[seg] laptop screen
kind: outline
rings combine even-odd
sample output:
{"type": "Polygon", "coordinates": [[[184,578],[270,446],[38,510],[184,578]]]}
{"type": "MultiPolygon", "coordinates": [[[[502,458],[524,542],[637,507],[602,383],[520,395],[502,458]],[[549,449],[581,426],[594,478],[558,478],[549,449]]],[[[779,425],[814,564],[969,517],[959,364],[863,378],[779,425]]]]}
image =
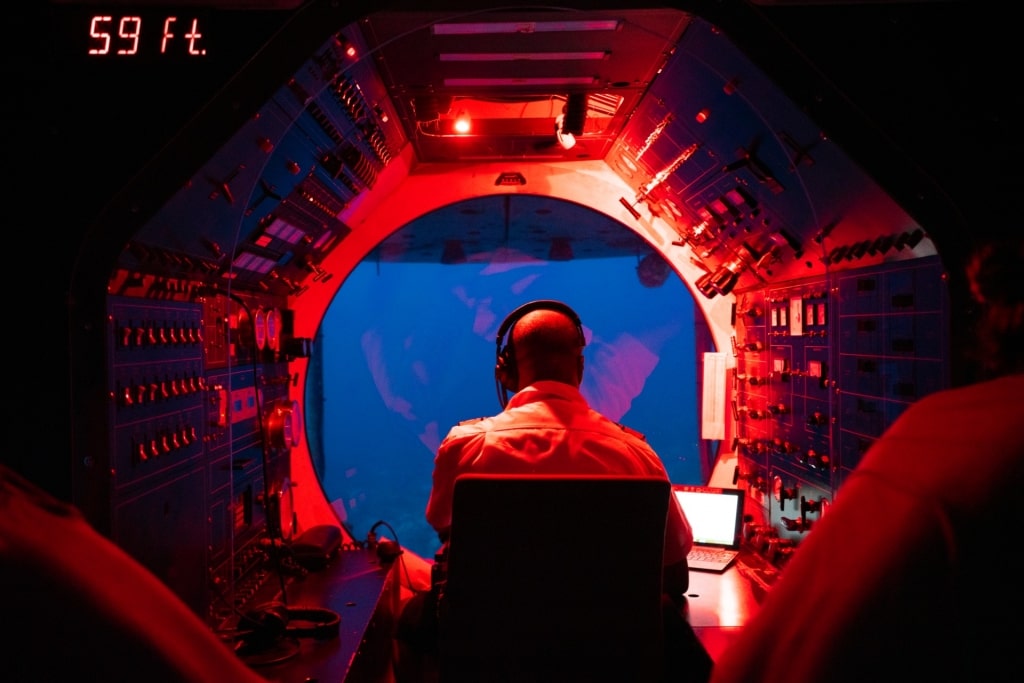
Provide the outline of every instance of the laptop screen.
{"type": "Polygon", "coordinates": [[[738,548],[742,532],[744,491],[737,489],[702,486],[674,485],[673,491],[691,526],[695,544],[738,548]]]}

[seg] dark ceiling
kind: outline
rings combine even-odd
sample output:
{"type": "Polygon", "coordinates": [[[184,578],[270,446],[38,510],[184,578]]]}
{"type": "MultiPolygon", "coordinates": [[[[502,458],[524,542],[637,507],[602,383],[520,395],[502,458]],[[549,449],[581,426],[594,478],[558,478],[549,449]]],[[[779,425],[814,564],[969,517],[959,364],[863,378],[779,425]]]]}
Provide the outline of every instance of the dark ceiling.
{"type": "MultiPolygon", "coordinates": [[[[1012,4],[943,0],[902,2],[821,0],[700,0],[678,3],[722,22],[757,63],[812,109],[816,99],[791,64],[794,53],[843,94],[842,107],[853,124],[840,131],[849,150],[870,151],[872,137],[882,137],[948,194],[951,213],[962,214],[967,231],[985,234],[1020,227],[1016,212],[1021,182],[1021,114],[1024,108],[1017,70],[1020,37],[1012,4]]],[[[8,290],[15,294],[15,314],[23,329],[43,331],[44,337],[65,339],[70,277],[91,223],[110,201],[259,49],[296,7],[281,11],[228,11],[232,37],[214,60],[197,66],[146,64],[141,67],[100,67],[81,58],[81,17],[99,3],[44,2],[20,8],[37,14],[23,23],[44,30],[20,31],[4,45],[5,118],[10,185],[6,197],[28,209],[26,225],[11,230],[6,243],[10,261],[8,290]]],[[[42,387],[66,387],[67,366],[58,360],[36,368],[18,384],[42,387]]],[[[33,427],[41,434],[59,429],[62,390],[49,393],[33,427]]],[[[864,154],[865,164],[896,189],[907,186],[897,165],[886,164],[884,154],[864,154]]],[[[63,450],[60,438],[34,440],[18,457],[39,461],[63,450]]],[[[352,3],[352,17],[416,3],[409,2],[352,3]]],[[[249,6],[273,7],[271,0],[249,6]]]]}
{"type": "MultiPolygon", "coordinates": [[[[912,196],[905,178],[908,165],[931,179],[949,199],[949,210],[962,223],[982,230],[1016,221],[1013,202],[1021,182],[1019,114],[1024,108],[1013,70],[1016,24],[994,5],[952,0],[894,2],[823,0],[756,0],[752,2],[675,2],[723,25],[751,57],[808,108],[815,108],[815,93],[801,75],[808,66],[841,94],[841,111],[816,112],[835,123],[830,130],[880,179],[912,196]],[[909,160],[905,165],[888,162],[893,149],[909,160]],[[878,151],[878,138],[886,142],[887,150],[878,151]]],[[[291,10],[232,12],[235,42],[222,46],[221,59],[198,70],[149,64],[143,69],[98,69],[81,61],[69,36],[88,7],[47,2],[41,22],[49,28],[50,44],[61,47],[23,67],[16,53],[8,53],[5,72],[12,96],[7,114],[25,134],[12,135],[9,157],[28,164],[17,177],[16,196],[38,196],[44,191],[39,181],[60,172],[59,202],[48,203],[53,222],[78,235],[112,197],[288,17],[291,10]],[[124,88],[126,72],[134,86],[124,88]]],[[[415,22],[382,17],[368,28],[386,63],[410,61],[392,48],[403,30],[416,31],[415,22]]],[[[404,116],[415,120],[415,95],[439,88],[438,84],[403,79],[394,83],[404,116]]],[[[635,34],[624,37],[637,52],[641,73],[647,74],[662,41],[648,49],[635,34]]],[[[516,139],[517,148],[532,154],[566,155],[551,144],[538,150],[539,140],[516,139]]],[[[72,237],[55,265],[66,274],[78,246],[72,237]]],[[[397,2],[366,9],[366,13],[392,8],[405,12],[412,3],[397,2]]],[[[573,154],[590,154],[605,143],[596,137],[597,147],[582,142],[573,154]]],[[[657,36],[670,36],[678,26],[658,27],[657,36]]],[[[26,250],[33,248],[36,236],[25,233],[26,250]]],[[[551,96],[568,99],[568,89],[557,89],[551,96]]],[[[610,63],[604,80],[617,79],[610,63]]],[[[54,283],[62,298],[64,277],[54,283]]],[[[622,89],[628,97],[640,83],[622,89]]],[[[637,20],[649,27],[649,16],[637,20]]],[[[268,1],[257,8],[276,6],[268,1]]]]}
{"type": "Polygon", "coordinates": [[[422,162],[503,159],[603,159],[649,85],[669,58],[690,17],[674,9],[631,9],[611,11],[436,11],[376,12],[359,24],[417,155],[422,162]],[[568,150],[555,142],[554,118],[562,112],[578,143],[568,150]],[[461,114],[472,117],[473,130],[463,136],[452,131],[451,122],[461,114]]]}
{"type": "MultiPolygon", "coordinates": [[[[776,0],[750,3],[743,13],[726,3],[692,3],[725,28],[749,55],[905,206],[915,206],[923,186],[944,200],[930,203],[929,224],[952,224],[946,243],[953,254],[964,251],[971,232],[1007,219],[999,198],[1011,197],[1020,183],[1019,136],[1013,130],[1022,104],[1019,92],[1008,87],[1008,25],[961,2],[789,2],[776,0]],[[822,87],[834,89],[823,98],[822,87]]],[[[636,9],[618,31],[599,41],[595,32],[581,32],[566,39],[525,26],[516,33],[476,36],[434,35],[428,26],[441,15],[439,11],[374,13],[361,25],[418,158],[428,162],[533,159],[571,160],[605,158],[630,109],[665,62],[687,21],[674,9],[636,9]],[[574,94],[582,94],[599,109],[610,97],[622,97],[622,105],[610,115],[588,108],[587,125],[571,150],[558,147],[552,134],[552,119],[574,94]],[[485,52],[515,54],[527,50],[538,53],[555,50],[601,52],[607,56],[595,62],[523,60],[505,62],[439,61],[440,54],[485,52]],[[445,79],[458,78],[522,80],[557,76],[586,77],[591,84],[571,86],[481,85],[454,88],[445,79]],[[470,105],[477,107],[475,134],[460,139],[438,127],[464,110],[471,114],[470,105]],[[541,115],[526,114],[528,103],[542,102],[541,115]],[[493,113],[478,108],[488,103],[495,105],[493,113]],[[522,112],[515,121],[507,118],[512,110],[522,112]]],[[[374,256],[434,260],[469,220],[473,222],[470,251],[487,252],[500,243],[516,253],[542,254],[557,232],[571,231],[580,218],[560,218],[570,208],[553,199],[517,198],[510,207],[493,198],[493,206],[457,206],[426,216],[382,245],[374,256]]],[[[478,10],[459,19],[516,20],[515,14],[478,10]]],[[[577,248],[576,256],[603,254],[591,236],[589,249],[577,248]]],[[[603,248],[616,253],[623,245],[609,241],[603,248]]],[[[585,19],[596,20],[607,14],[587,11],[585,19]]]]}

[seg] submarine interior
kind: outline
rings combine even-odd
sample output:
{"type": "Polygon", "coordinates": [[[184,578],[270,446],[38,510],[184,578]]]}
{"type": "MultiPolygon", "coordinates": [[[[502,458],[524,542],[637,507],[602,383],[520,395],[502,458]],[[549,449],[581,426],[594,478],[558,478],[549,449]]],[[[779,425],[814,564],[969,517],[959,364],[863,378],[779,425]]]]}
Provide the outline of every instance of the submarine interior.
{"type": "MultiPolygon", "coordinates": [[[[489,377],[495,332],[507,312],[530,298],[582,301],[623,313],[661,292],[655,320],[687,326],[672,397],[644,378],[660,354],[642,335],[587,361],[594,376],[608,372],[628,401],[668,404],[687,434],[654,445],[681,463],[673,482],[743,490],[745,558],[726,575],[694,578],[706,595],[713,579],[750,584],[750,611],[824,515],[868,446],[915,400],[973,378],[968,337],[972,311],[962,272],[970,246],[1012,223],[1020,166],[1004,109],[1013,105],[999,20],[958,2],[876,2],[440,3],[224,2],[52,2],[46,23],[63,48],[45,58],[44,175],[32,174],[61,230],[45,283],[52,306],[21,293],[33,329],[66,332],[66,348],[28,418],[29,443],[12,459],[15,467],[82,511],[88,522],[164,582],[211,630],[227,633],[247,609],[280,597],[281,586],[342,613],[341,638],[252,666],[270,680],[389,680],[384,613],[400,590],[403,562],[431,562],[430,547],[405,547],[398,561],[374,551],[377,537],[396,539],[391,510],[373,511],[370,528],[344,484],[347,436],[333,423],[334,378],[325,370],[334,340],[323,326],[360,269],[430,273],[383,300],[359,301],[369,319],[401,319],[417,330],[437,330],[443,306],[461,307],[460,325],[439,331],[454,355],[464,334],[480,342],[481,364],[465,358],[453,395],[476,383],[486,396],[449,421],[497,412],[489,377]],[[625,263],[637,290],[611,291],[602,263],[625,263]],[[312,581],[281,570],[279,548],[290,548],[312,581]],[[423,303],[418,288],[442,288],[448,302],[423,303]],[[567,273],[557,287],[537,273],[567,273]],[[68,189],[52,187],[56,163],[68,189]]],[[[392,481],[414,466],[421,488],[429,487],[430,451],[405,460],[381,448],[361,465],[392,481]]],[[[695,600],[692,616],[712,655],[742,619],[695,600]]],[[[360,404],[400,401],[378,376],[379,395],[354,395],[347,424],[360,432],[360,404]]],[[[38,254],[40,235],[25,227],[16,238],[38,254]]],[[[422,500],[414,497],[410,514],[422,525],[422,500]]],[[[434,446],[442,421],[422,441],[434,446]]]]}

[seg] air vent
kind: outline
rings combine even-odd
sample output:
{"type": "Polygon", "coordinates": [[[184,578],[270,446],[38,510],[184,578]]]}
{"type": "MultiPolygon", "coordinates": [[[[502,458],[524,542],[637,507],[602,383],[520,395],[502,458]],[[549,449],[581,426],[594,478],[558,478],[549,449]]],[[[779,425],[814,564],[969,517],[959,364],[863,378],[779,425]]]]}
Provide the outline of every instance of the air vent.
{"type": "Polygon", "coordinates": [[[345,145],[340,152],[341,158],[352,171],[367,187],[372,188],[376,181],[377,173],[370,161],[355,147],[351,145],[345,145]]]}
{"type": "Polygon", "coordinates": [[[515,172],[506,172],[499,175],[495,182],[495,186],[522,186],[526,184],[526,179],[521,173],[515,172]]]}

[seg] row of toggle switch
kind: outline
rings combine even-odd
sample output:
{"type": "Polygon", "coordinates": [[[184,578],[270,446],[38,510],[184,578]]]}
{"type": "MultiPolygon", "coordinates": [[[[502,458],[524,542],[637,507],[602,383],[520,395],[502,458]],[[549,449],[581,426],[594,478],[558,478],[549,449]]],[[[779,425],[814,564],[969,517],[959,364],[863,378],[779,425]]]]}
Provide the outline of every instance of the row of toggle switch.
{"type": "Polygon", "coordinates": [[[779,455],[790,455],[796,463],[817,470],[827,471],[831,469],[832,461],[828,453],[820,452],[810,448],[805,451],[793,442],[776,437],[770,440],[764,439],[753,440],[745,439],[737,439],[736,444],[737,450],[748,457],[753,457],[766,454],[779,455]]]}
{"type": "MultiPolygon", "coordinates": [[[[813,338],[818,337],[825,338],[827,335],[827,330],[823,329],[819,330],[805,330],[802,331],[801,336],[813,338]]],[[[769,332],[768,335],[772,337],[787,337],[791,335],[788,329],[786,330],[774,330],[769,332]]]]}
{"type": "Polygon", "coordinates": [[[780,568],[791,557],[797,546],[794,540],[779,538],[777,530],[770,525],[764,524],[746,523],[743,532],[745,540],[755,551],[774,565],[780,568]]]}
{"type": "Polygon", "coordinates": [[[777,417],[788,414],[791,412],[787,405],[780,403],[769,405],[763,410],[742,406],[737,407],[737,412],[738,416],[746,415],[747,418],[758,420],[773,417],[777,417]]]}
{"type": "Polygon", "coordinates": [[[194,426],[183,425],[171,430],[165,430],[155,436],[135,440],[134,452],[138,462],[143,462],[166,455],[189,446],[197,441],[199,437],[194,426]]]}
{"type": "Polygon", "coordinates": [[[160,346],[188,346],[197,344],[203,341],[202,329],[197,325],[177,322],[161,325],[154,322],[148,322],[144,324],[134,325],[130,323],[119,328],[120,332],[118,336],[120,348],[140,348],[160,346]]]}
{"type": "Polygon", "coordinates": [[[190,377],[181,377],[165,378],[161,380],[145,381],[121,387],[117,390],[118,399],[121,406],[126,407],[144,405],[181,397],[191,396],[206,390],[205,380],[202,376],[194,375],[190,377]]]}

